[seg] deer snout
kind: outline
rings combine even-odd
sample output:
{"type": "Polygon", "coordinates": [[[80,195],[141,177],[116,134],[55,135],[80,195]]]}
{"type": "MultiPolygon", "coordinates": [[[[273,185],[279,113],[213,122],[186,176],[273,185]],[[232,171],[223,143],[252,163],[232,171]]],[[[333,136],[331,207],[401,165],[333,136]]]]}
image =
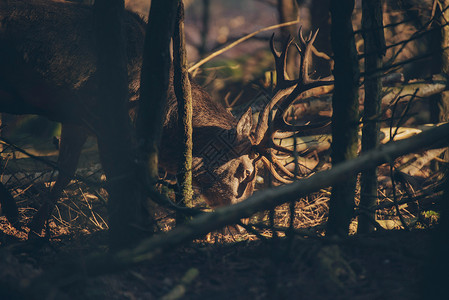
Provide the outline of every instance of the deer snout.
{"type": "Polygon", "coordinates": [[[241,183],[245,181],[252,176],[254,169],[251,163],[250,164],[240,163],[236,171],[235,176],[239,181],[239,183],[241,183]]]}

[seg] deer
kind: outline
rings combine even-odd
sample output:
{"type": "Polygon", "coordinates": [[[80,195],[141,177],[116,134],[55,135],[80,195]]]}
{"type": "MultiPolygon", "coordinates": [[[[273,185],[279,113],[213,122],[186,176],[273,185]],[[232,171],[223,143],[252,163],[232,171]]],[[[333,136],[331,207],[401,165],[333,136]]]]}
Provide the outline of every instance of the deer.
{"type": "MultiPolygon", "coordinates": [[[[40,232],[48,215],[66,186],[74,175],[82,148],[90,131],[88,118],[95,117],[96,100],[94,91],[97,87],[95,75],[95,53],[91,21],[92,17],[92,7],[72,3],[35,0],[23,1],[9,0],[0,2],[0,112],[15,114],[37,114],[62,123],[58,162],[60,171],[48,199],[28,226],[35,232],[40,232]]],[[[275,144],[272,139],[288,136],[304,130],[323,126],[323,124],[309,124],[300,126],[286,122],[285,113],[293,102],[301,100],[311,94],[318,95],[324,92],[319,88],[333,84],[332,78],[311,79],[309,69],[313,43],[319,31],[305,38],[300,28],[298,45],[291,36],[283,45],[280,52],[275,49],[274,33],[270,41],[270,48],[274,57],[277,83],[270,100],[260,113],[258,121],[253,123],[251,107],[238,120],[226,108],[213,101],[203,88],[192,80],[193,115],[193,180],[196,187],[211,208],[242,202],[253,193],[259,161],[263,163],[279,182],[290,183],[298,177],[283,166],[278,159],[278,153],[292,154],[293,150],[275,144]],[[293,80],[288,79],[286,71],[286,55],[293,42],[299,53],[299,77],[293,80]]],[[[130,112],[138,105],[138,100],[143,44],[145,33],[145,22],[132,12],[127,11],[125,18],[127,41],[129,96],[130,112]]],[[[160,151],[160,166],[172,174],[176,173],[176,159],[180,150],[172,145],[178,129],[176,100],[171,77],[167,100],[160,151]]]]}

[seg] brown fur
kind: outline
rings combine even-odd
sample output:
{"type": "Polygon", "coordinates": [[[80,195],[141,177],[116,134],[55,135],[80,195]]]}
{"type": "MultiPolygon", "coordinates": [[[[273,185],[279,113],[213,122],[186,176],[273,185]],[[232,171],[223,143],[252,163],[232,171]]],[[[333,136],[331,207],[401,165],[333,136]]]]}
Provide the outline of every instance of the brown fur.
{"type": "MultiPolygon", "coordinates": [[[[63,133],[60,147],[66,150],[61,152],[59,161],[66,174],[73,175],[85,136],[85,129],[81,129],[76,126],[95,123],[96,109],[95,91],[97,90],[95,41],[92,24],[92,10],[89,6],[45,0],[0,0],[0,91],[0,111],[20,114],[31,113],[43,115],[63,123],[63,133]]],[[[211,207],[228,204],[243,200],[252,192],[255,177],[254,158],[250,155],[251,149],[248,133],[241,128],[251,128],[251,114],[245,114],[239,123],[226,109],[214,102],[200,86],[192,81],[193,108],[194,181],[211,207]]],[[[145,23],[135,14],[126,11],[125,20],[127,39],[128,72],[130,100],[135,100],[140,84],[140,73],[145,27],[145,23]]],[[[161,165],[171,172],[176,172],[176,161],[181,150],[176,141],[177,131],[177,115],[176,100],[171,83],[168,98],[160,156],[161,165]]],[[[69,178],[60,176],[51,197],[58,197],[69,178]]]]}

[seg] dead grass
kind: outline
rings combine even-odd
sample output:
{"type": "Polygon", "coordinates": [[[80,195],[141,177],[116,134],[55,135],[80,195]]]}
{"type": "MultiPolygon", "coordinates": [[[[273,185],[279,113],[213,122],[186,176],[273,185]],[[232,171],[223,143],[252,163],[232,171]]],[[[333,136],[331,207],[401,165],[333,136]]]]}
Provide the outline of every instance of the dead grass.
{"type": "MultiPolygon", "coordinates": [[[[271,298],[298,299],[299,295],[305,299],[419,299],[420,274],[424,268],[429,246],[429,234],[416,232],[395,234],[392,230],[390,236],[360,238],[355,236],[334,251],[319,239],[305,237],[322,237],[327,218],[330,189],[323,189],[295,202],[293,230],[289,229],[292,213],[288,203],[274,209],[274,227],[270,225],[270,212],[262,212],[252,217],[247,231],[231,226],[196,240],[187,247],[181,247],[163,255],[159,259],[121,273],[83,279],[81,283],[68,285],[62,293],[72,299],[157,299],[171,294],[181,287],[183,299],[264,299],[271,298]],[[344,289],[337,288],[335,283],[325,279],[327,257],[343,262],[351,275],[348,280],[343,282],[344,289]],[[280,239],[273,239],[274,232],[280,239]],[[285,235],[294,239],[282,239],[285,235]]],[[[0,259],[0,265],[5,276],[0,276],[0,286],[7,295],[20,295],[20,289],[15,289],[19,282],[29,282],[60,261],[81,257],[89,253],[106,251],[107,211],[106,207],[107,193],[101,187],[101,180],[91,182],[74,179],[65,190],[47,226],[45,234],[50,239],[46,247],[27,243],[27,227],[18,230],[10,225],[4,217],[0,217],[0,251],[4,252],[0,259]]],[[[41,180],[48,175],[13,177],[7,185],[19,207],[21,220],[25,225],[37,210],[54,182],[41,180]]],[[[434,186],[438,177],[432,177],[421,189],[430,195],[418,201],[400,204],[400,210],[407,222],[421,228],[432,226],[435,221],[423,222],[422,212],[437,209],[438,188],[434,186]]],[[[175,225],[174,212],[163,208],[157,208],[155,215],[161,231],[171,230],[175,225]]],[[[393,228],[401,228],[394,208],[390,207],[378,211],[377,216],[378,221],[394,221],[393,228]]],[[[389,205],[392,201],[391,184],[382,184],[379,190],[379,204],[389,205]]],[[[398,184],[396,200],[400,202],[411,196],[398,184]]],[[[353,234],[356,228],[356,218],[350,227],[353,234]]],[[[197,206],[204,206],[204,202],[198,201],[197,206]]],[[[413,196],[418,196],[421,191],[416,190],[413,196]]],[[[77,177],[85,177],[83,170],[77,177]]],[[[429,220],[436,215],[429,214],[429,220]]],[[[97,173],[94,178],[102,178],[97,173]]]]}
{"type": "MultiPolygon", "coordinates": [[[[77,173],[79,178],[84,178],[84,182],[79,180],[73,180],[65,190],[53,213],[52,217],[47,227],[47,234],[52,237],[67,235],[85,235],[108,229],[106,204],[107,200],[107,193],[101,186],[101,181],[88,184],[90,178],[102,178],[98,171],[91,173],[86,178],[86,170],[77,173]]],[[[202,242],[214,243],[219,242],[233,242],[245,240],[256,240],[264,237],[268,238],[272,236],[274,230],[282,237],[289,229],[293,215],[293,228],[299,231],[312,228],[315,235],[323,234],[323,229],[327,219],[330,188],[321,190],[295,202],[293,214],[289,203],[277,207],[274,211],[274,228],[270,228],[270,212],[260,212],[251,218],[249,232],[230,228],[224,229],[205,238],[202,242]]],[[[4,181],[16,201],[19,208],[21,221],[25,225],[29,222],[49,192],[55,181],[45,181],[55,177],[52,171],[41,172],[37,174],[28,174],[24,171],[9,175],[9,180],[4,181]],[[25,175],[15,176],[19,173],[25,175]]],[[[410,187],[400,182],[396,184],[396,200],[399,204],[400,213],[411,227],[432,225],[436,220],[426,222],[425,212],[436,209],[439,190],[436,186],[438,180],[438,173],[421,184],[421,190],[413,190],[413,194],[410,193],[410,187]],[[423,194],[422,200],[408,201],[414,197],[419,200],[423,194]]],[[[383,227],[390,229],[397,229],[402,227],[393,204],[391,180],[386,179],[379,188],[379,194],[378,205],[391,206],[377,211],[376,218],[383,227]]],[[[175,226],[174,212],[163,208],[158,208],[155,212],[155,218],[159,225],[160,230],[167,231],[175,226]]],[[[27,227],[22,227],[23,231],[18,231],[7,224],[5,219],[1,218],[0,229],[6,234],[22,240],[26,239],[27,227]]],[[[355,234],[357,218],[351,225],[351,232],[355,234]]],[[[15,163],[12,159],[3,172],[8,173],[8,168],[15,163]]],[[[204,208],[204,202],[199,200],[196,205],[204,208]]],[[[357,205],[360,197],[357,193],[355,201],[357,205]]],[[[304,235],[308,231],[302,231],[304,235]]]]}

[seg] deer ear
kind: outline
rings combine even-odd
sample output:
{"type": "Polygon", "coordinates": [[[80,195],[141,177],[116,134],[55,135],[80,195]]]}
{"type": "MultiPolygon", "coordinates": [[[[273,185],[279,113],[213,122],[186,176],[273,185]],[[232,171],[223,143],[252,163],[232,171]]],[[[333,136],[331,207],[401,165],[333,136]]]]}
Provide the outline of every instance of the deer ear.
{"type": "Polygon", "coordinates": [[[237,130],[237,136],[242,137],[246,136],[248,137],[250,135],[252,127],[252,112],[251,107],[243,114],[238,122],[236,130],[237,130]]]}

